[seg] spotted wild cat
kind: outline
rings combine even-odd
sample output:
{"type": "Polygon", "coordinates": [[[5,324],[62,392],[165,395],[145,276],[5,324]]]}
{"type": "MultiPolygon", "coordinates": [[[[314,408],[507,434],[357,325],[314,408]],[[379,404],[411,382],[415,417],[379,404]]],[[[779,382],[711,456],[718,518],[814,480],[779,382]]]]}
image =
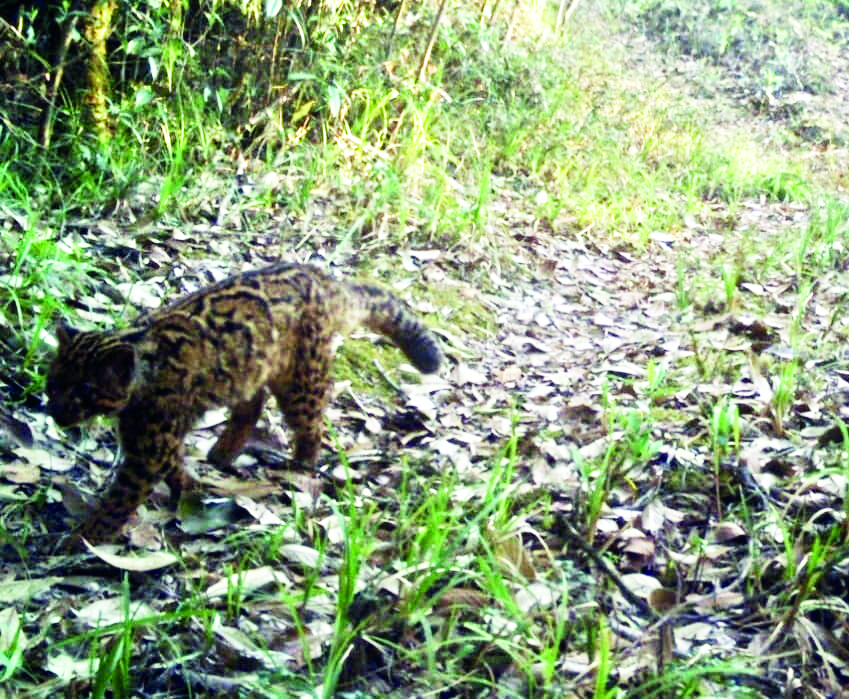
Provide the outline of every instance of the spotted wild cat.
{"type": "Polygon", "coordinates": [[[230,418],[207,458],[219,466],[232,461],[245,445],[261,413],[268,389],[274,396],[293,434],[295,459],[308,467],[317,463],[323,434],[323,415],[331,384],[332,338],[361,324],[390,338],[420,371],[428,373],[438,370],[442,356],[433,335],[395,296],[376,287],[340,282],[311,266],[281,263],[263,269],[242,273],[190,294],[165,307],[143,316],[127,329],[84,333],[62,325],[57,328],[58,350],[47,374],[48,412],[61,428],[76,424],[98,414],[117,415],[123,458],[97,507],[73,532],[93,542],[111,539],[162,478],[177,498],[185,479],[183,468],[183,438],[207,409],[217,406],[230,407],[230,418]]]}

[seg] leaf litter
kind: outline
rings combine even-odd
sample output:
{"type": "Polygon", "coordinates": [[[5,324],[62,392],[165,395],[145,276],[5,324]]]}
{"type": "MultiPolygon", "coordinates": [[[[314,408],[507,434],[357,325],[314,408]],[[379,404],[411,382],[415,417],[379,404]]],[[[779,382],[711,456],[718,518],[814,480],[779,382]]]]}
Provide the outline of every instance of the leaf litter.
{"type": "MultiPolygon", "coordinates": [[[[395,403],[343,386],[330,412],[336,443],[351,460],[326,466],[322,484],[297,476],[282,483],[268,452],[287,452],[286,430],[272,409],[264,419],[267,438],[252,446],[230,474],[214,473],[203,461],[215,423],[201,425],[187,441],[188,468],[197,474],[213,514],[181,513],[178,529],[160,495],[140,510],[129,528],[131,541],[145,553],[120,557],[107,548],[91,550],[112,569],[152,575],[130,578],[131,606],[124,607],[119,576],[87,571],[84,563],[34,559],[25,569],[8,544],[4,554],[0,640],[9,648],[11,635],[28,652],[46,656],[43,682],[31,695],[46,695],[51,681],[90,676],[97,664],[49,646],[99,620],[124,623],[127,617],[166,618],[190,595],[202,596],[214,616],[208,627],[191,620],[173,632],[202,644],[209,662],[187,665],[186,677],[211,691],[257,682],[260,669],[303,669],[327,652],[331,640],[347,536],[344,512],[373,507],[376,543],[357,569],[351,624],[412,649],[426,640],[402,615],[429,572],[443,576],[445,585],[423,622],[433,633],[457,618],[489,642],[519,637],[522,631],[506,609],[513,604],[533,627],[598,619],[604,613],[622,685],[658,668],[659,655],[703,663],[745,658],[767,688],[801,692],[799,676],[822,697],[849,682],[846,591],[847,555],[822,576],[800,609],[771,607],[805,571],[814,537],[845,525],[847,488],[841,431],[822,442],[835,420],[847,420],[846,320],[832,316],[847,290],[839,268],[817,280],[800,303],[798,281],[787,266],[737,282],[729,305],[718,274],[730,245],[756,235],[755,249],[803,232],[811,213],[797,205],[751,200],[741,204],[730,233],[711,233],[695,220],[678,236],[655,236],[643,251],[628,249],[588,230],[579,235],[547,231],[505,185],[492,211],[521,222],[499,234],[521,264],[508,272],[489,262],[481,273],[476,253],[407,250],[384,264],[395,270],[397,291],[417,306],[416,285],[431,279],[455,291],[449,303],[428,305],[451,362],[440,377],[407,384],[395,368],[375,370],[397,389],[395,403]],[[481,509],[508,442],[515,439],[516,455],[507,494],[509,522],[468,520],[479,530],[445,560],[410,563],[396,557],[406,524],[398,516],[397,490],[412,468],[413,485],[439,489],[447,479],[457,510],[481,509]],[[234,531],[276,532],[270,564],[245,565],[222,537],[234,531]],[[492,333],[483,337],[452,321],[453,309],[475,300],[492,313],[492,333]],[[504,597],[472,582],[474,549],[493,551],[504,597]],[[722,402],[738,409],[742,428],[738,455],[711,422],[722,402]],[[789,405],[778,405],[777,371],[795,361],[800,377],[789,405]],[[316,585],[302,629],[294,623],[290,592],[316,585]],[[743,502],[758,515],[751,520],[721,518],[714,484],[727,504],[743,502]],[[690,279],[713,279],[714,285],[681,304],[681,264],[690,279]],[[162,551],[161,527],[166,526],[177,555],[162,551]],[[605,496],[591,508],[595,491],[605,496]]],[[[79,221],[71,227],[77,242],[102,259],[116,294],[93,282],[90,297],[78,299],[79,316],[99,328],[222,278],[235,267],[259,266],[291,248],[278,212],[266,224],[229,215],[222,225],[124,227],[115,222],[79,221]]],[[[47,503],[57,504],[69,479],[91,493],[99,483],[40,414],[23,409],[4,418],[1,502],[14,503],[40,478],[53,482],[47,503]]],[[[582,696],[592,687],[594,662],[574,639],[556,661],[564,686],[582,696]]],[[[316,201],[308,239],[317,261],[333,246],[332,202],[316,201]]],[[[89,459],[106,473],[117,458],[110,430],[89,430],[89,459]]],[[[372,681],[403,688],[408,661],[400,657],[395,671],[385,662],[372,681]]],[[[374,658],[356,644],[345,662],[348,677],[374,667],[374,658]]],[[[480,663],[509,681],[517,669],[487,656],[481,643],[480,663]]],[[[152,695],[167,696],[170,683],[141,676],[152,695]]],[[[221,211],[211,196],[206,209],[221,211]]]]}

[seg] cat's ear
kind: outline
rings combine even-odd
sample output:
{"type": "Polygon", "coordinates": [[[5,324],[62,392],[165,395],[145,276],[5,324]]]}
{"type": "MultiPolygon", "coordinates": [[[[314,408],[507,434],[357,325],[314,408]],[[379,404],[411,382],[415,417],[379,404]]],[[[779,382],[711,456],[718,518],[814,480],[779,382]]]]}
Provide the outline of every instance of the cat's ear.
{"type": "Polygon", "coordinates": [[[119,393],[127,391],[130,387],[136,374],[136,357],[135,350],[132,345],[124,344],[118,344],[103,353],[101,358],[103,370],[102,379],[110,391],[119,393]]]}
{"type": "Polygon", "coordinates": [[[78,330],[68,325],[63,321],[61,321],[56,324],[55,330],[55,334],[60,348],[69,346],[73,339],[79,332],[78,330]]]}

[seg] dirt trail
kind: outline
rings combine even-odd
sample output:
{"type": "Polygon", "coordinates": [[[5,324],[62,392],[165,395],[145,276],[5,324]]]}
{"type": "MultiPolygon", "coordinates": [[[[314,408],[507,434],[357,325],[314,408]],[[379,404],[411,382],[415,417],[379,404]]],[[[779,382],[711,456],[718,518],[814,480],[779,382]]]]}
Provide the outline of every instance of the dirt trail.
{"type": "MultiPolygon", "coordinates": [[[[807,632],[783,635],[767,608],[760,609],[763,632],[745,621],[737,589],[741,581],[756,591],[769,583],[747,569],[749,536],[757,538],[765,560],[779,561],[785,544],[769,513],[774,509],[817,528],[815,512],[842,511],[846,480],[840,455],[827,446],[843,441],[834,424],[849,402],[844,314],[846,253],[836,246],[831,269],[811,281],[799,276],[791,242],[806,239],[814,212],[806,204],[771,201],[762,197],[731,207],[717,198],[712,222],[687,221],[681,234],[659,235],[642,252],[613,244],[603,235],[568,230],[513,229],[529,271],[523,280],[494,277],[494,291],[485,297],[497,317],[498,331],[492,341],[478,345],[479,361],[470,363],[471,379],[459,368],[453,377],[462,404],[518,406],[521,462],[527,490],[550,489],[553,511],[573,512],[575,503],[586,498],[588,484],[580,462],[600,463],[615,450],[627,451],[618,474],[624,481],[610,492],[594,543],[623,554],[623,577],[630,570],[651,573],[679,565],[684,589],[699,590],[698,571],[681,557],[693,535],[728,547],[701,560],[713,577],[717,604],[697,629],[676,620],[676,650],[686,651],[693,643],[714,644],[714,658],[787,650],[791,665],[828,693],[845,668],[844,659],[815,667],[796,663],[807,632]],[[723,520],[713,493],[687,490],[688,473],[710,474],[715,468],[710,436],[716,408],[724,399],[735,403],[741,415],[742,445],[738,456],[724,452],[719,465],[732,502],[741,494],[758,510],[759,534],[723,520]],[[792,396],[784,411],[778,404],[781,380],[793,375],[792,396]],[[743,269],[731,286],[732,304],[726,303],[724,266],[743,269]],[[795,363],[799,373],[786,374],[795,363]]],[[[637,34],[616,34],[625,74],[633,77],[635,91],[674,90],[712,118],[711,140],[732,142],[736,133],[756,134],[764,150],[822,161],[818,167],[825,180],[834,181],[834,172],[848,164],[846,148],[796,145],[794,155],[780,139],[781,124],[764,115],[754,115],[721,89],[707,98],[694,75],[706,68],[687,58],[662,55],[650,41],[637,34]]],[[[464,414],[463,431],[475,433],[483,446],[503,443],[513,428],[502,414],[487,420],[485,410],[464,414]]],[[[767,695],[780,688],[785,668],[764,658],[759,673],[767,695]]],[[[818,594],[841,599],[842,587],[825,584],[818,594]]],[[[833,96],[832,110],[845,113],[845,93],[833,96]]],[[[454,438],[448,425],[441,439],[454,438]]]]}
{"type": "MultiPolygon", "coordinates": [[[[807,517],[808,510],[843,512],[843,492],[833,473],[817,474],[829,457],[817,452],[824,433],[849,400],[845,352],[823,343],[844,331],[831,312],[843,304],[846,254],[835,256],[834,270],[806,286],[789,263],[761,266],[784,240],[803,238],[812,216],[806,206],[761,200],[746,201],[732,210],[717,197],[711,222],[685,221],[681,232],[659,231],[642,251],[612,242],[607,232],[576,231],[566,223],[551,230],[537,224],[524,196],[502,193],[493,205],[517,267],[501,272],[496,260],[446,253],[427,262],[461,303],[472,298],[493,313],[495,332],[486,340],[458,336],[452,363],[433,399],[435,415],[414,446],[433,456],[427,466],[436,475],[455,468],[462,486],[486,484],[494,459],[515,432],[518,438],[515,498],[545,494],[548,511],[522,515],[516,529],[550,569],[537,571],[535,584],[550,587],[551,597],[534,612],[553,619],[564,596],[564,579],[552,571],[575,562],[577,573],[568,577],[570,599],[589,599],[608,615],[625,658],[617,667],[623,685],[643,668],[657,667],[653,643],[654,619],[624,601],[608,579],[636,588],[631,572],[660,584],[660,571],[674,571],[694,613],[669,616],[674,657],[694,658],[697,651],[717,660],[762,651],[787,651],[787,667],[799,666],[800,649],[792,639],[772,636],[776,625],[760,595],[744,601],[739,589],[762,591],[773,583],[750,568],[750,537],[755,537],[771,566],[786,549],[774,521],[756,531],[744,531],[744,522],[723,522],[717,499],[706,485],[721,468],[724,495],[736,501],[746,496],[754,509],[807,517]],[[592,480],[608,462],[616,463],[604,504],[593,521],[593,546],[617,555],[622,568],[607,576],[568,542],[551,518],[569,521],[584,534],[592,480]],[[740,456],[711,451],[710,429],[715,407],[729,397],[739,407],[743,425],[740,456]],[[779,434],[774,412],[775,379],[788,359],[794,359],[803,372],[779,434]],[[740,261],[746,272],[732,286],[733,304],[727,306],[721,269],[727,261],[740,261]],[[477,288],[465,280],[463,265],[488,268],[488,288],[477,288]],[[690,543],[695,540],[709,543],[698,553],[690,543]]],[[[637,93],[672,89],[715,119],[710,138],[730,140],[737,129],[759,134],[766,149],[778,149],[775,122],[742,109],[725,91],[705,97],[694,76],[704,68],[689,59],[664,56],[642,35],[619,33],[609,39],[637,93]]],[[[160,263],[180,256],[182,279],[228,272],[227,258],[249,264],[262,262],[246,250],[286,250],[282,211],[271,227],[237,238],[223,227],[200,226],[179,231],[180,251],[153,235],[145,254],[160,263]],[[200,248],[209,251],[208,262],[188,262],[200,248]]],[[[73,468],[75,461],[41,413],[26,413],[42,452],[16,450],[18,458],[48,459],[56,470],[73,468]]],[[[354,434],[349,426],[389,419],[366,400],[339,396],[333,417],[341,434],[354,434]]],[[[291,504],[260,498],[271,492],[254,472],[256,500],[246,516],[265,522],[290,518],[291,504]]],[[[89,240],[101,252],[139,262],[138,250],[92,223],[89,240]]],[[[157,304],[164,291],[163,278],[125,286],[135,305],[157,304]]],[[[780,653],[761,672],[767,695],[780,696],[784,660],[780,653]]],[[[373,437],[377,459],[395,453],[405,438],[386,429],[373,437]]],[[[378,478],[371,494],[390,512],[397,498],[396,481],[378,478]]],[[[212,437],[200,429],[188,441],[195,466],[212,437]]],[[[107,469],[114,456],[114,443],[102,445],[95,463],[107,469]]],[[[809,678],[820,678],[840,669],[800,668],[809,678]]],[[[834,149],[824,168],[838,167],[846,153],[834,149]]],[[[591,677],[591,657],[571,676],[591,677]]],[[[97,297],[106,317],[115,310],[113,301],[97,297]]],[[[309,239],[320,248],[320,232],[309,239]]]]}

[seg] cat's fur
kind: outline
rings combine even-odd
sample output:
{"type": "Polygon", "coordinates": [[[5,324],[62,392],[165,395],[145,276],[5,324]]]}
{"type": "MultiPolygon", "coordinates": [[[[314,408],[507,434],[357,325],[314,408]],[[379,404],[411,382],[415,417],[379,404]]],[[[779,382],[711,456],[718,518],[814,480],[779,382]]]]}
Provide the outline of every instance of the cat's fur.
{"type": "Polygon", "coordinates": [[[231,408],[230,420],[207,458],[220,466],[233,460],[245,445],[260,415],[268,390],[274,395],[294,438],[296,460],[310,467],[317,462],[323,434],[323,414],[331,384],[332,338],[361,324],[391,339],[423,373],[437,371],[442,357],[433,335],[395,296],[376,287],[339,282],[311,265],[281,264],[240,274],[184,297],[169,306],[143,316],[127,329],[102,332],[79,332],[63,325],[57,328],[59,349],[47,373],[48,411],[59,426],[71,426],[98,414],[117,415],[123,459],[98,505],[74,532],[92,542],[111,539],[160,480],[165,479],[175,498],[183,487],[183,438],[205,411],[218,405],[231,408]]]}

